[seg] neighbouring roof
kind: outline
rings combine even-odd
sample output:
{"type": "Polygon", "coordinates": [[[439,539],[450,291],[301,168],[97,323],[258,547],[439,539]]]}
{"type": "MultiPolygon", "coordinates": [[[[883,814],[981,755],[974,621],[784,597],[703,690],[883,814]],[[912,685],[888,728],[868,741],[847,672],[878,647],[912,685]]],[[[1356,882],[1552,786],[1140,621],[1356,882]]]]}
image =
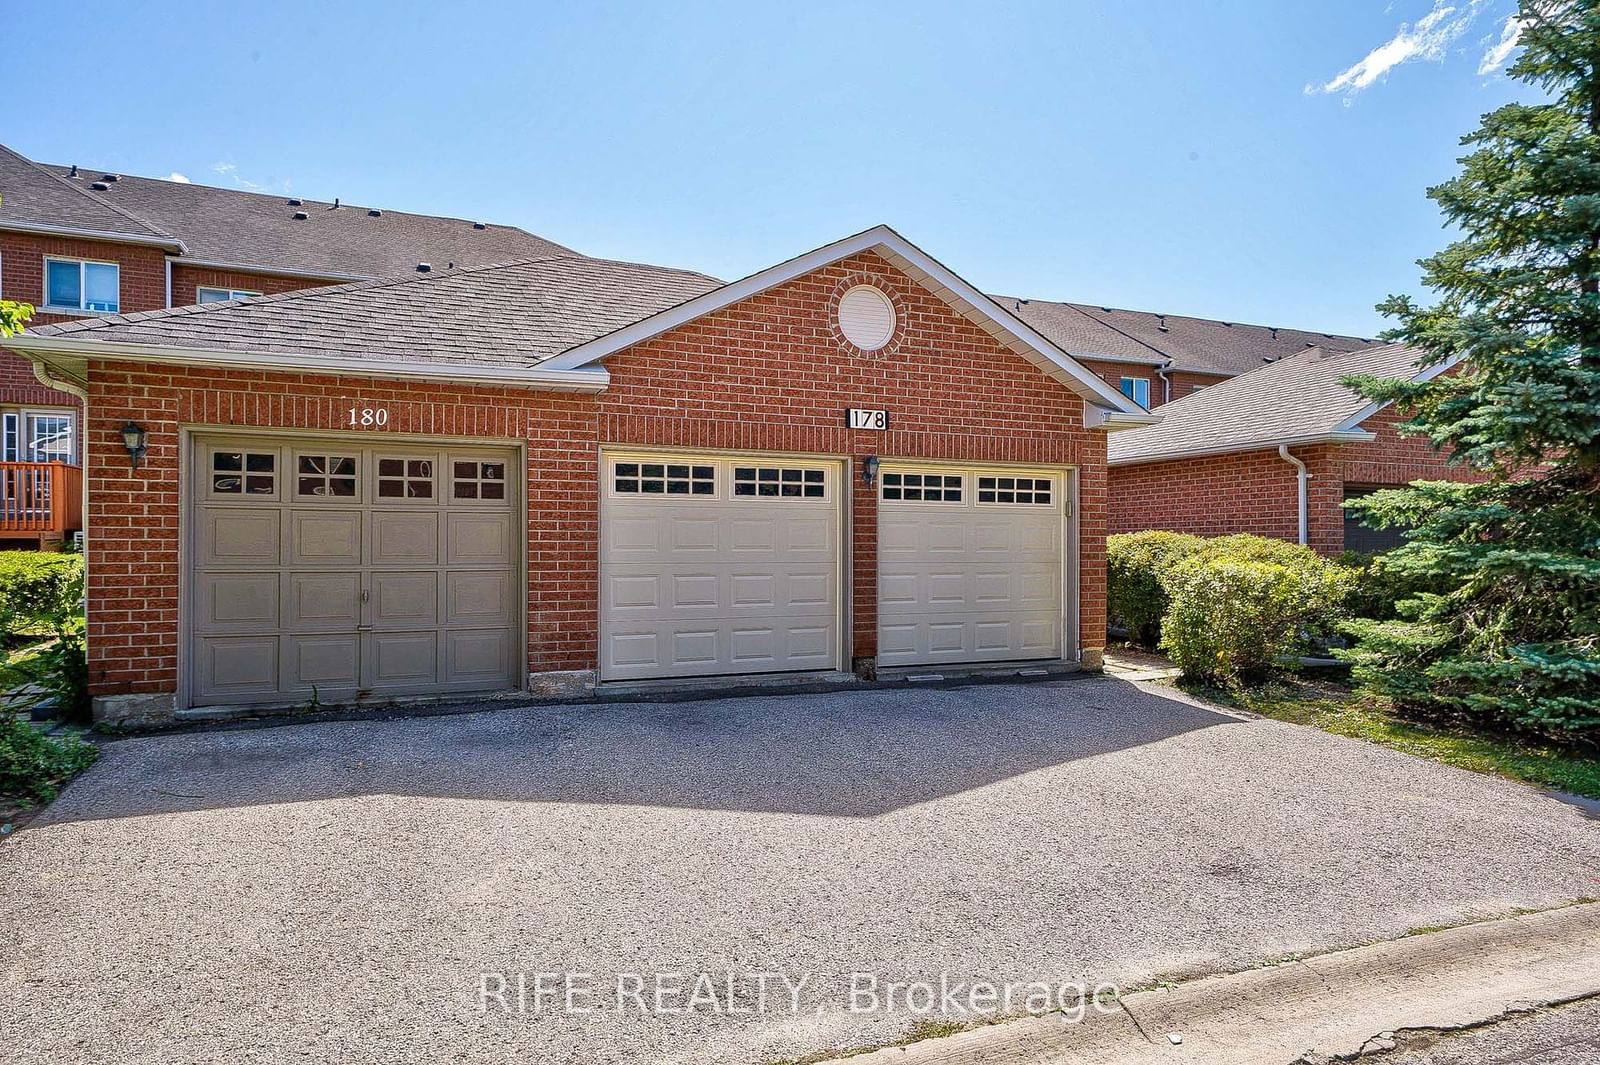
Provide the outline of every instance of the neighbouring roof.
{"type": "Polygon", "coordinates": [[[204,305],[76,320],[29,329],[14,345],[21,347],[28,336],[82,339],[136,353],[140,346],[293,356],[335,356],[389,363],[455,364],[460,366],[533,367],[560,352],[720,286],[719,280],[694,272],[575,256],[560,256],[384,280],[359,282],[204,305]]]}
{"type": "Polygon", "coordinates": [[[1317,346],[1328,351],[1356,351],[1379,343],[1376,339],[1071,303],[998,297],[1008,308],[1071,353],[1088,358],[1097,354],[1157,364],[1171,359],[1173,369],[1233,376],[1250,372],[1265,364],[1317,346]]]}
{"type": "Polygon", "coordinates": [[[122,235],[143,243],[154,243],[179,248],[179,243],[171,234],[115,205],[100,200],[90,193],[0,144],[0,227],[37,228],[78,231],[88,234],[122,235]]]}
{"type": "Polygon", "coordinates": [[[849,256],[872,250],[1049,376],[1072,388],[1100,413],[1099,425],[1148,423],[1154,417],[890,228],[880,225],[727,284],[700,273],[566,255],[380,281],[370,281],[189,307],[97,317],[38,327],[9,340],[6,346],[25,351],[49,351],[79,359],[147,355],[150,359],[217,362],[221,356],[254,364],[276,359],[286,366],[328,365],[335,372],[421,371],[426,366],[467,377],[471,368],[501,376],[522,373],[603,378],[602,360],[609,354],[849,256]]]}
{"type": "Polygon", "coordinates": [[[1112,465],[1171,459],[1198,455],[1275,447],[1281,443],[1306,443],[1325,438],[1371,439],[1350,421],[1374,405],[1339,382],[1349,375],[1416,378],[1420,351],[1405,345],[1389,344],[1352,352],[1310,349],[1208,387],[1159,407],[1162,423],[1115,433],[1108,442],[1108,458],[1112,465]]]}
{"type": "Polygon", "coordinates": [[[576,255],[573,250],[515,227],[357,205],[308,200],[290,204],[291,197],[112,173],[100,170],[36,163],[0,144],[0,229],[75,233],[119,241],[159,245],[180,255],[180,260],[331,280],[397,277],[411,273],[424,261],[435,270],[576,255]]]}
{"type": "Polygon", "coordinates": [[[369,206],[302,199],[298,206],[287,203],[293,197],[126,175],[106,183],[106,171],[80,169],[77,178],[67,178],[70,167],[46,165],[45,169],[95,198],[123,209],[183,239],[186,259],[243,265],[267,272],[277,269],[320,276],[394,277],[414,271],[419,262],[427,262],[436,270],[504,263],[512,260],[577,254],[572,250],[512,226],[486,224],[479,230],[472,220],[409,213],[384,208],[374,217],[369,206]],[[104,191],[88,190],[96,180],[108,186],[104,191]]]}

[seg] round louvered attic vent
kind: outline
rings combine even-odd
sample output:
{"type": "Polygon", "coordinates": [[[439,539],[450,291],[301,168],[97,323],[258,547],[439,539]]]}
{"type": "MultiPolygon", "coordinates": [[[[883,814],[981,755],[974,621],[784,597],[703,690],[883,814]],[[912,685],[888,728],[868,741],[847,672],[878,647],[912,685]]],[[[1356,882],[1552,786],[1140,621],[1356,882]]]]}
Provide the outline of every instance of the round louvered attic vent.
{"type": "Polygon", "coordinates": [[[839,328],[846,339],[862,351],[875,351],[887,344],[893,334],[896,322],[894,306],[886,294],[874,286],[863,284],[852,287],[843,294],[838,305],[839,328]]]}

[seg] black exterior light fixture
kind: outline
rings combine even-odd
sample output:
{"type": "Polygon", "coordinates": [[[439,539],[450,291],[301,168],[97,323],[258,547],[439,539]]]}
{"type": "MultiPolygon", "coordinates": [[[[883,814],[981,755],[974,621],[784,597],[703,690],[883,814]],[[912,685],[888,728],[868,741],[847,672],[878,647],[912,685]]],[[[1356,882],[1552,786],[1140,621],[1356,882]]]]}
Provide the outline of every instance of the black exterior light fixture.
{"type": "Polygon", "coordinates": [[[120,431],[125,447],[130,455],[132,469],[137,470],[141,460],[146,452],[147,431],[141,426],[130,420],[120,431]]]}
{"type": "Polygon", "coordinates": [[[862,461],[862,478],[864,485],[871,487],[875,482],[879,465],[879,458],[874,455],[867,455],[862,461]]]}

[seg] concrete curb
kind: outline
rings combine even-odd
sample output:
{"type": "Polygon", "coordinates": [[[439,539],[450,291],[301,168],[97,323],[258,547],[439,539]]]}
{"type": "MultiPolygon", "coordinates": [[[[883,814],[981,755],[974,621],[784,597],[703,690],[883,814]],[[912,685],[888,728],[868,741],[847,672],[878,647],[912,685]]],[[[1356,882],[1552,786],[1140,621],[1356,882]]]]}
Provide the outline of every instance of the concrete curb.
{"type": "Polygon", "coordinates": [[[1406,1029],[1458,1029],[1484,1024],[1514,1012],[1600,994],[1600,903],[1590,903],[1447,929],[1123,997],[1120,1010],[1099,1014],[1091,1010],[1083,1023],[1073,1024],[1060,1015],[1032,1017],[848,1058],[850,1065],[1163,1065],[1286,1065],[1349,1059],[1394,1045],[1385,1037],[1406,1029]]]}

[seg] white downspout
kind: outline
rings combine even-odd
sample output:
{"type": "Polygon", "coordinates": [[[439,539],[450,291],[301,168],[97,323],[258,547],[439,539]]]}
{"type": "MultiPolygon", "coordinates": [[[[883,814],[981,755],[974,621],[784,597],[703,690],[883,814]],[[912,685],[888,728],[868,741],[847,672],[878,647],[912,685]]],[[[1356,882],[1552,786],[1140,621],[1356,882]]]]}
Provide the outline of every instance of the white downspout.
{"type": "MultiPolygon", "coordinates": [[[[35,378],[45,387],[72,395],[80,401],[82,409],[78,427],[79,438],[76,442],[81,474],[81,509],[84,538],[87,543],[88,536],[89,500],[88,452],[88,394],[85,386],[57,377],[42,361],[30,360],[35,378]]],[[[87,550],[84,551],[85,573],[87,573],[87,550]]]]}
{"type": "Polygon", "coordinates": [[[1308,544],[1308,481],[1310,476],[1304,462],[1291,454],[1287,444],[1279,444],[1278,455],[1297,469],[1298,503],[1297,507],[1298,521],[1298,543],[1303,546],[1308,544]]]}
{"type": "Polygon", "coordinates": [[[1172,384],[1171,379],[1167,376],[1172,364],[1170,359],[1165,364],[1157,366],[1156,372],[1163,382],[1163,404],[1171,401],[1172,397],[1172,384]]]}

